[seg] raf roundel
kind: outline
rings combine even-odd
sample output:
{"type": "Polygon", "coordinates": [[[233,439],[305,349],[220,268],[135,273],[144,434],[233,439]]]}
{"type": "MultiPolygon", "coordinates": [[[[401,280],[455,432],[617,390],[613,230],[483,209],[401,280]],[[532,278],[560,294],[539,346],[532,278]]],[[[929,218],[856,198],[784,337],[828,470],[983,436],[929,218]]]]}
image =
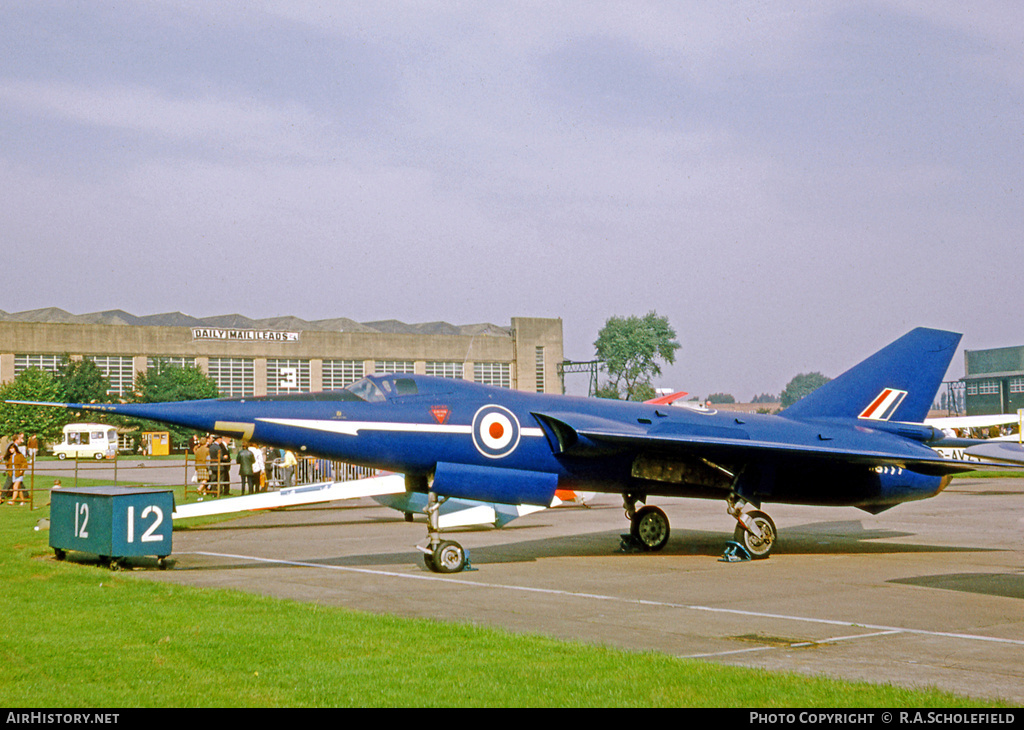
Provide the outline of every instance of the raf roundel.
{"type": "Polygon", "coordinates": [[[509,409],[495,405],[488,405],[480,408],[476,413],[473,420],[472,432],[474,444],[480,453],[489,458],[502,458],[512,453],[518,446],[520,439],[520,424],[515,415],[509,409]]]}

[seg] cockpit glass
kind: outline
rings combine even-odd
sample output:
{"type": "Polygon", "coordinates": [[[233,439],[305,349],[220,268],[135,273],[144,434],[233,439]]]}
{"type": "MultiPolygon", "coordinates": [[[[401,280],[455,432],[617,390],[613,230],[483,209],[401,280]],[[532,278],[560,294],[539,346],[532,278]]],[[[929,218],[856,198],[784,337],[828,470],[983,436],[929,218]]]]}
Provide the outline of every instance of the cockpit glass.
{"type": "Polygon", "coordinates": [[[361,399],[368,402],[381,402],[385,400],[385,396],[377,386],[372,381],[364,378],[346,387],[346,390],[352,393],[361,399]]]}
{"type": "Polygon", "coordinates": [[[410,378],[395,378],[395,386],[398,396],[409,395],[414,395],[418,394],[418,390],[416,381],[410,378]]]}

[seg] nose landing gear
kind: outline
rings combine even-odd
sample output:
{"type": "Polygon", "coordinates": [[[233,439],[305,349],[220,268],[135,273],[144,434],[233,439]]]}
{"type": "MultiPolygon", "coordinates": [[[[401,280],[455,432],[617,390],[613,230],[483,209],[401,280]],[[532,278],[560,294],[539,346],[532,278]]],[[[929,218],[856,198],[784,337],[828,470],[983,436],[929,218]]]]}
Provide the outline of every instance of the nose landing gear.
{"type": "Polygon", "coordinates": [[[416,546],[424,555],[424,565],[433,572],[447,574],[460,572],[470,567],[468,555],[464,549],[458,542],[447,540],[440,540],[439,511],[441,503],[434,492],[428,492],[428,503],[426,509],[428,521],[428,546],[416,546]]]}

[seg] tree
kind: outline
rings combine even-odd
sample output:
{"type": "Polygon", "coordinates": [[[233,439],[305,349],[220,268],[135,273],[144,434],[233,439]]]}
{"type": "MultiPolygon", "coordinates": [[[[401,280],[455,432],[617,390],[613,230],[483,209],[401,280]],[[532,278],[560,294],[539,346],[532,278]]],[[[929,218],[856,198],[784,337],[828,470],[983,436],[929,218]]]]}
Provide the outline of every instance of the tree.
{"type": "Polygon", "coordinates": [[[196,367],[186,366],[165,365],[159,369],[151,371],[141,371],[136,374],[134,401],[148,403],[206,399],[219,397],[219,391],[215,381],[196,367]]]}
{"type": "Polygon", "coordinates": [[[660,360],[672,365],[675,361],[675,352],[681,345],[675,340],[676,333],[665,317],[660,317],[653,311],[641,318],[632,315],[626,318],[612,317],[607,320],[594,344],[598,358],[602,361],[610,380],[598,390],[602,397],[624,398],[628,400],[645,400],[655,396],[651,379],[661,374],[660,360]]]}
{"type": "MultiPolygon", "coordinates": [[[[136,374],[134,401],[144,403],[173,402],[214,398],[219,397],[219,391],[215,381],[196,367],[188,366],[164,365],[156,369],[149,371],[141,371],[136,374]]],[[[167,429],[172,435],[173,441],[176,446],[186,443],[194,432],[189,429],[170,427],[165,425],[153,426],[152,422],[135,420],[132,424],[142,428],[162,431],[167,429]]]]}
{"type": "Polygon", "coordinates": [[[45,402],[60,402],[64,400],[64,393],[57,379],[49,372],[36,368],[27,368],[14,379],[0,388],[0,433],[10,435],[15,433],[36,434],[44,441],[55,442],[60,440],[63,425],[69,421],[69,414],[62,409],[6,404],[6,400],[45,402]]]}
{"type": "Polygon", "coordinates": [[[819,372],[814,372],[796,375],[786,386],[781,395],[781,406],[785,408],[795,403],[815,390],[831,380],[819,372]]]}
{"type": "Polygon", "coordinates": [[[98,366],[92,360],[72,360],[66,356],[58,369],[57,379],[63,391],[63,400],[74,403],[81,403],[106,402],[108,398],[109,383],[98,366]]]}
{"type": "Polygon", "coordinates": [[[715,393],[708,396],[707,401],[714,404],[731,404],[736,402],[735,397],[727,393],[715,393]]]}

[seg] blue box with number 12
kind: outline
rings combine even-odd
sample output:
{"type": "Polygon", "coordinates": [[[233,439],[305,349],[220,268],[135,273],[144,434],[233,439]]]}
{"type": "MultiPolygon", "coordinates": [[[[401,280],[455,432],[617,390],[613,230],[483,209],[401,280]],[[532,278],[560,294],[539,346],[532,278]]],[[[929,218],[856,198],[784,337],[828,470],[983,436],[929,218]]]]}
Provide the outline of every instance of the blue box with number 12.
{"type": "Polygon", "coordinates": [[[172,516],[174,509],[174,499],[172,490],[110,486],[56,489],[51,492],[50,543],[58,559],[63,559],[68,550],[96,553],[104,563],[108,560],[115,569],[123,557],[157,556],[161,567],[165,567],[164,559],[172,552],[172,516]]]}

